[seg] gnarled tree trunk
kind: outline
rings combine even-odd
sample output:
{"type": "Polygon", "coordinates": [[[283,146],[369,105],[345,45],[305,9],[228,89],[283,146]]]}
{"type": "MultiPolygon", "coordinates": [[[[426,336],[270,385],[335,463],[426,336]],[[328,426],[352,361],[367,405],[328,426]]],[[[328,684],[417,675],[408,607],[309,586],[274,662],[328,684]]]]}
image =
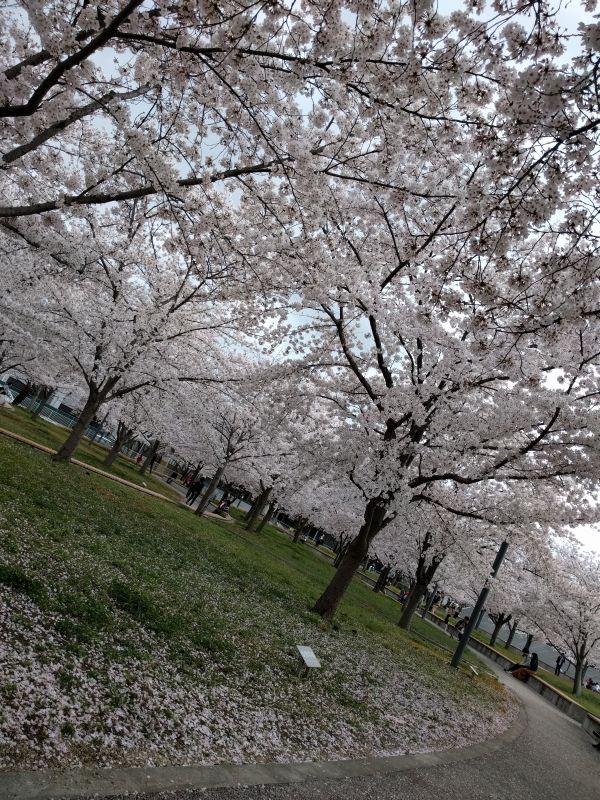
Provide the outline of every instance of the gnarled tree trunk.
{"type": "Polygon", "coordinates": [[[584,638],[583,640],[575,650],[575,654],[576,658],[574,668],[575,666],[575,677],[574,675],[572,694],[578,697],[581,696],[584,677],[588,667],[587,658],[587,638],[584,638]]]}
{"type": "Polygon", "coordinates": [[[267,503],[272,491],[272,487],[267,487],[269,488],[263,489],[252,505],[247,517],[246,524],[246,528],[250,531],[257,529],[259,519],[267,503]]]}
{"type": "Polygon", "coordinates": [[[260,533],[271,520],[274,514],[276,507],[276,502],[274,501],[269,504],[267,512],[259,524],[257,529],[257,533],[260,533]]]}
{"type": "Polygon", "coordinates": [[[218,485],[225,470],[226,464],[224,464],[216,471],[200,501],[195,513],[196,514],[201,516],[208,506],[214,492],[218,485]]]}
{"type": "Polygon", "coordinates": [[[139,475],[144,475],[148,469],[150,464],[152,460],[155,456],[157,452],[160,443],[158,439],[155,439],[146,455],[142,464],[139,470],[139,475]]]}
{"type": "Polygon", "coordinates": [[[517,628],[519,620],[515,619],[510,626],[509,635],[505,644],[505,648],[509,649],[512,644],[517,628]]]}
{"type": "Polygon", "coordinates": [[[88,398],[74,426],[65,442],[53,457],[53,460],[57,462],[65,462],[70,460],[79,445],[87,427],[92,420],[105,398],[94,389],[90,389],[88,398]]]}
{"type": "Polygon", "coordinates": [[[18,406],[32,391],[36,393],[36,385],[28,381],[24,387],[19,391],[12,402],[12,405],[18,406]]]}
{"type": "Polygon", "coordinates": [[[428,532],[425,536],[421,545],[421,549],[414,576],[415,582],[412,588],[411,593],[405,604],[401,617],[398,623],[399,627],[403,629],[408,630],[415,612],[444,557],[434,556],[430,564],[426,563],[427,558],[426,554],[431,547],[433,542],[433,536],[428,532]]]}
{"type": "Polygon", "coordinates": [[[387,505],[384,501],[378,498],[372,498],[366,505],[363,524],[357,536],[348,546],[331,581],[313,607],[314,611],[326,619],[332,619],[341,600],[360,564],[366,555],[373,539],[383,527],[387,505]]]}
{"type": "Polygon", "coordinates": [[[380,592],[384,592],[387,586],[392,567],[389,563],[383,568],[379,574],[378,578],[372,591],[377,593],[380,592]]]}
{"type": "Polygon", "coordinates": [[[303,518],[299,518],[295,528],[292,541],[295,543],[297,543],[302,535],[305,533],[308,527],[308,522],[303,518]]]}
{"type": "Polygon", "coordinates": [[[112,466],[122,448],[131,438],[133,434],[133,430],[126,425],[119,419],[116,438],[114,443],[103,462],[107,466],[112,466]]]}
{"type": "Polygon", "coordinates": [[[118,375],[105,379],[99,387],[91,381],[88,386],[88,397],[81,413],[66,441],[53,457],[54,461],[69,461],[81,441],[87,427],[101,406],[106,400],[112,390],[121,379],[118,375]]]}
{"type": "Polygon", "coordinates": [[[500,614],[495,614],[491,617],[494,623],[494,627],[490,641],[490,646],[494,646],[497,640],[499,634],[502,627],[509,622],[513,615],[509,614],[499,613],[500,614]]]}
{"type": "Polygon", "coordinates": [[[402,614],[397,625],[403,629],[408,630],[415,612],[418,607],[420,602],[425,595],[428,587],[428,583],[416,582],[413,586],[404,606],[402,614]]]}
{"type": "Polygon", "coordinates": [[[53,393],[53,389],[45,387],[43,387],[39,393],[37,406],[34,402],[31,409],[31,419],[37,419],[46,405],[53,393]]]}

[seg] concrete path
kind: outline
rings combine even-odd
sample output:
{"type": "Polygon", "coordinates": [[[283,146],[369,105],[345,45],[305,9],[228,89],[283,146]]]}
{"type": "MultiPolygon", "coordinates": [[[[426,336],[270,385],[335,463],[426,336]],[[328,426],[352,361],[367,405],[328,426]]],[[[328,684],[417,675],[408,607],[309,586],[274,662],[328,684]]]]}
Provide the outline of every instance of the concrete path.
{"type": "Polygon", "coordinates": [[[0,775],[0,797],[4,800],[40,800],[63,797],[124,799],[134,796],[140,800],[360,800],[513,800],[600,800],[600,751],[592,749],[592,739],[581,727],[523,684],[500,672],[494,663],[485,659],[489,665],[521,700],[524,712],[521,720],[501,737],[473,747],[433,754],[317,764],[250,765],[246,767],[172,768],[161,770],[95,770],[82,776],[82,771],[59,773],[30,773],[17,776],[0,775]],[[162,791],[166,786],[193,787],[162,791]]]}
{"type": "MultiPolygon", "coordinates": [[[[474,800],[514,800],[521,797],[530,800],[600,800],[600,750],[592,749],[592,740],[580,727],[523,684],[502,674],[500,679],[506,682],[522,701],[527,714],[527,722],[523,734],[498,751],[456,763],[364,777],[322,781],[313,780],[302,784],[195,790],[154,795],[152,800],[201,800],[329,800],[474,800]]],[[[496,670],[492,662],[487,662],[496,670]]]]}

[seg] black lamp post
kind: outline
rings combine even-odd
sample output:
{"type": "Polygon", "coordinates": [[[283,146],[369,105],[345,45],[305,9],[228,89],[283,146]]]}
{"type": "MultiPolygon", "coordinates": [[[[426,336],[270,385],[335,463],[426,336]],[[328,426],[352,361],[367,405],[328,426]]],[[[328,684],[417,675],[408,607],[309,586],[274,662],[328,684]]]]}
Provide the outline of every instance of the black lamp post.
{"type": "MultiPolygon", "coordinates": [[[[486,580],[483,588],[472,611],[467,624],[450,663],[452,667],[458,667],[472,632],[475,627],[488,596],[490,589],[490,577],[486,580]]],[[[503,541],[495,558],[490,575],[491,578],[495,578],[508,548],[508,543],[503,541]]]]}

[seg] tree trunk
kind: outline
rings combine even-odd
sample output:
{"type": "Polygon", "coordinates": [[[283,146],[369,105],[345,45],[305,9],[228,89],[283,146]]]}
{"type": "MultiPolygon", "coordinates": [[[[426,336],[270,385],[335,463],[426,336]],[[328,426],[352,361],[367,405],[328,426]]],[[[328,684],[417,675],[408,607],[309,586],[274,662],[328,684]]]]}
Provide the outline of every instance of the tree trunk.
{"type": "Polygon", "coordinates": [[[200,462],[199,462],[191,476],[191,482],[195,481],[197,478],[204,463],[200,462]]]}
{"type": "Polygon", "coordinates": [[[246,524],[247,530],[252,531],[257,527],[259,518],[262,513],[272,491],[272,487],[263,490],[256,499],[248,513],[246,524]]]}
{"type": "Polygon", "coordinates": [[[398,624],[400,628],[407,630],[409,629],[414,614],[433,579],[437,570],[442,562],[443,556],[434,556],[427,566],[427,552],[431,549],[433,538],[431,533],[427,532],[422,542],[419,557],[414,575],[411,579],[411,593],[404,606],[402,614],[398,624]]]}
{"type": "Polygon", "coordinates": [[[519,620],[515,619],[510,627],[509,634],[505,646],[508,650],[512,644],[513,639],[516,632],[519,620]]]}
{"type": "Polygon", "coordinates": [[[20,405],[25,398],[30,394],[32,390],[35,390],[35,385],[28,382],[17,394],[12,403],[12,405],[16,406],[20,405]]]}
{"type": "Polygon", "coordinates": [[[582,687],[586,672],[589,665],[586,658],[587,654],[587,637],[583,637],[576,648],[574,653],[576,657],[575,666],[575,675],[573,683],[573,694],[578,697],[582,695],[582,687]]]}
{"type": "Polygon", "coordinates": [[[486,608],[482,608],[480,612],[477,620],[475,625],[473,629],[473,632],[477,631],[482,622],[484,616],[486,612],[486,608]]]}
{"type": "Polygon", "coordinates": [[[104,460],[104,465],[109,466],[113,464],[120,452],[127,442],[130,442],[133,434],[133,429],[129,428],[119,420],[117,430],[117,434],[113,445],[104,460]]]}
{"type": "Polygon", "coordinates": [[[364,521],[358,534],[348,546],[332,579],[313,607],[313,610],[325,619],[332,619],[341,600],[362,560],[366,555],[373,539],[382,528],[388,504],[376,498],[372,498],[366,505],[364,516],[364,521]]]}
{"type": "Polygon", "coordinates": [[[122,442],[117,438],[104,460],[104,465],[109,467],[113,464],[120,452],[122,446],[122,442]]]}
{"type": "Polygon", "coordinates": [[[305,531],[307,527],[307,521],[302,518],[300,518],[295,528],[292,541],[296,544],[305,531]]]}
{"type": "Polygon", "coordinates": [[[53,460],[59,462],[66,462],[70,460],[79,445],[87,427],[98,410],[104,400],[104,395],[95,390],[90,390],[88,398],[81,413],[64,444],[53,457],[53,460]]]}
{"type": "Polygon", "coordinates": [[[53,390],[42,389],[42,390],[39,402],[37,406],[33,405],[31,411],[31,417],[33,420],[37,419],[46,405],[53,393],[53,390]]]}
{"type": "Polygon", "coordinates": [[[504,625],[510,621],[512,615],[508,615],[500,614],[495,622],[494,627],[490,641],[490,646],[494,646],[500,632],[504,625]]]}
{"type": "Polygon", "coordinates": [[[30,413],[33,419],[33,412],[36,408],[39,402],[39,400],[42,395],[42,387],[38,387],[36,391],[32,401],[30,409],[30,413]]]}
{"type": "Polygon", "coordinates": [[[380,592],[385,592],[388,583],[389,577],[391,570],[391,565],[389,564],[382,569],[374,586],[372,591],[377,593],[380,592]]]}
{"type": "Polygon", "coordinates": [[[346,552],[348,548],[348,543],[345,539],[339,541],[337,550],[333,565],[337,569],[342,562],[346,552]]]}
{"type": "Polygon", "coordinates": [[[575,697],[580,697],[582,693],[582,687],[584,675],[586,667],[582,661],[579,658],[575,664],[575,675],[573,681],[573,687],[572,692],[575,697]]]}
{"type": "Polygon", "coordinates": [[[421,600],[427,592],[428,583],[418,582],[412,588],[410,595],[406,601],[401,617],[398,623],[399,627],[405,630],[409,630],[413,616],[418,607],[421,600]]]}
{"type": "Polygon", "coordinates": [[[144,475],[146,472],[152,459],[156,455],[160,443],[158,439],[155,439],[142,464],[139,471],[139,475],[144,475]]]}
{"type": "Polygon", "coordinates": [[[256,533],[260,533],[271,520],[274,514],[276,508],[276,504],[273,500],[269,506],[266,514],[258,526],[256,533]]]}
{"type": "Polygon", "coordinates": [[[219,467],[211,480],[207,489],[202,497],[194,514],[201,516],[208,506],[214,492],[218,485],[225,470],[226,464],[219,467]]]}

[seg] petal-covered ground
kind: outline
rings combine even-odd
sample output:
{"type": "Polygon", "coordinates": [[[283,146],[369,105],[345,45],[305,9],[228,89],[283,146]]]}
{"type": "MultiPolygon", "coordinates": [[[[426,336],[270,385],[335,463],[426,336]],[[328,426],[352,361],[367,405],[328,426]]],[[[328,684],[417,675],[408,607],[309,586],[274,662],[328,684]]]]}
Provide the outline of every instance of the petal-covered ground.
{"type": "Polygon", "coordinates": [[[331,570],[303,545],[294,545],[273,530],[260,539],[239,528],[225,530],[178,508],[140,496],[68,467],[52,469],[41,455],[1,443],[0,458],[5,457],[0,526],[0,767],[4,769],[86,765],[145,765],[330,759],[445,749],[488,738],[507,728],[516,712],[512,699],[485,675],[475,680],[449,667],[447,653],[400,631],[394,624],[399,605],[355,583],[334,627],[323,623],[307,610],[331,570]],[[310,644],[323,665],[306,677],[298,676],[295,644],[310,644]]]}

